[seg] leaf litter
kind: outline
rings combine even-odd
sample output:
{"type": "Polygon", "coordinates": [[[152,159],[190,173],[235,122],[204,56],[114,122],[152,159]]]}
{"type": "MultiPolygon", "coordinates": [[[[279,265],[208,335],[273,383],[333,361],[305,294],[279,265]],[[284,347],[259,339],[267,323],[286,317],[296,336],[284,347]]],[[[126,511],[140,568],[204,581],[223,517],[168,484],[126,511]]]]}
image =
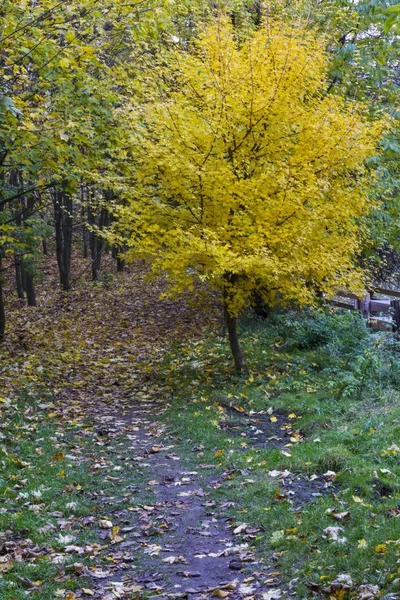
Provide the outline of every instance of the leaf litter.
{"type": "MultiPolygon", "coordinates": [[[[177,440],[171,439],[159,419],[169,392],[165,374],[159,372],[160,359],[167,344],[176,339],[201,337],[205,331],[204,323],[221,322],[215,299],[201,288],[185,299],[160,301],[159,297],[165,288],[165,281],[149,284],[146,280],[147,270],[139,261],[110,288],[104,285],[96,289],[84,282],[67,295],[53,286],[44,285],[36,310],[24,310],[20,301],[12,301],[9,307],[11,329],[1,350],[0,367],[7,395],[2,407],[12,418],[22,393],[32,400],[24,415],[27,436],[34,431],[38,418],[54,429],[50,461],[63,487],[64,509],[50,511],[48,498],[42,499],[42,492],[24,497],[23,484],[19,493],[23,502],[28,500],[31,513],[40,515],[39,534],[48,537],[47,545],[39,545],[13,530],[5,533],[4,552],[0,557],[0,569],[5,576],[13,572],[16,562],[36,565],[45,559],[55,570],[55,597],[70,600],[87,597],[102,600],[148,596],[197,599],[211,597],[253,598],[272,593],[267,583],[270,567],[261,560],[246,541],[239,541],[225,512],[231,503],[219,507],[209,496],[215,477],[187,469],[174,450],[177,440]],[[94,486],[71,480],[70,474],[84,468],[94,486]],[[81,499],[92,507],[92,514],[78,515],[81,499]],[[73,589],[68,589],[71,581],[75,582],[73,589]]],[[[18,576],[19,585],[39,599],[44,582],[18,576]]],[[[44,269],[48,281],[56,279],[55,265],[49,262],[44,269]]],[[[30,472],[31,463],[16,457],[20,470],[30,472]]],[[[39,445],[35,450],[38,460],[47,455],[39,445]]],[[[3,510],[13,510],[9,502],[3,510]]]]}
{"type": "MultiPolygon", "coordinates": [[[[117,598],[193,598],[197,600],[213,597],[236,599],[283,600],[295,592],[285,589],[272,564],[273,557],[259,557],[251,544],[260,530],[245,523],[233,523],[229,516],[230,502],[215,503],[209,492],[229,474],[213,475],[214,465],[201,465],[200,471],[191,471],[174,451],[181,441],[170,436],[160,418],[170,397],[170,371],[162,368],[162,355],[168,343],[185,338],[195,340],[205,335],[205,322],[220,326],[220,315],[215,298],[201,288],[180,301],[158,300],[166,281],[146,282],[147,269],[138,261],[111,286],[100,284],[96,287],[84,281],[67,295],[52,285],[46,285],[35,310],[25,310],[17,300],[7,308],[11,315],[9,336],[1,349],[0,366],[5,392],[1,407],[4,424],[15,417],[18,397],[41,398],[37,406],[26,404],[20,436],[32,436],[40,419],[55,429],[49,463],[63,485],[60,494],[65,504],[53,511],[45,490],[24,491],[34,476],[35,465],[18,456],[18,446],[12,458],[20,473],[14,485],[14,497],[0,508],[0,514],[13,514],[13,505],[26,506],[38,521],[37,531],[44,542],[34,541],[12,526],[0,535],[0,571],[33,598],[41,598],[44,581],[14,574],[20,564],[35,566],[44,560],[55,568],[55,598],[110,600],[117,598]],[[69,477],[78,469],[84,469],[93,485],[69,477]],[[79,515],[81,499],[89,505],[91,512],[79,515]]],[[[255,447],[274,446],[289,458],[291,446],[302,442],[302,433],[296,422],[296,415],[249,414],[239,405],[230,407],[237,420],[226,428],[255,447]]],[[[275,501],[290,501],[295,509],[333,485],[335,473],[312,477],[279,470],[268,475],[279,483],[275,501]]],[[[356,592],[347,578],[339,576],[328,587],[316,583],[311,592],[340,598],[341,593],[356,592]]],[[[343,527],[327,527],[323,533],[334,543],[344,543],[343,527]]],[[[375,586],[364,585],[356,593],[364,600],[376,596],[375,586]]],[[[56,282],[54,263],[45,264],[46,280],[56,282]]],[[[39,442],[33,451],[39,459],[47,454],[39,442]]],[[[332,519],[345,522],[349,517],[344,513],[331,514],[332,519]]]]}

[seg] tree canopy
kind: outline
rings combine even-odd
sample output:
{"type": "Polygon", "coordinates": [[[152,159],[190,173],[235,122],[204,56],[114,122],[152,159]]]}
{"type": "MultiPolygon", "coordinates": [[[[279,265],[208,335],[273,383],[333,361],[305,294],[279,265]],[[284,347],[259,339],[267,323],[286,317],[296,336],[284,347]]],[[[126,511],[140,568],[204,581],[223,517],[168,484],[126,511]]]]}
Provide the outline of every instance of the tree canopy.
{"type": "Polygon", "coordinates": [[[149,257],[156,272],[162,269],[170,274],[171,284],[178,292],[198,278],[224,292],[227,311],[236,316],[258,293],[268,302],[297,300],[300,304],[312,301],[316,293],[330,292],[357,277],[352,258],[360,246],[359,218],[369,210],[365,186],[370,185],[374,174],[365,163],[373,155],[383,125],[382,121],[371,122],[363,115],[363,105],[327,93],[328,56],[324,48],[324,40],[309,32],[281,22],[270,22],[242,42],[238,41],[228,20],[222,18],[206,29],[188,53],[171,50],[167,55],[168,70],[156,70],[152,97],[142,106],[131,111],[129,116],[132,129],[130,153],[134,180],[127,194],[129,203],[120,210],[120,216],[134,232],[130,240],[131,251],[149,257]]]}

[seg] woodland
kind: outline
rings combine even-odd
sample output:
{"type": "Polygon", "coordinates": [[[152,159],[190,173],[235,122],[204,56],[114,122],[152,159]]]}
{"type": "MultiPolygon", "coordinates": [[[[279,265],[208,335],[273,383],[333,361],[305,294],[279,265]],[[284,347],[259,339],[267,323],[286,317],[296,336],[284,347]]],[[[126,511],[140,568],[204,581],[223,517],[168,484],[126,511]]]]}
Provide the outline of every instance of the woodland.
{"type": "Polygon", "coordinates": [[[98,599],[189,600],[400,599],[400,343],[393,301],[385,331],[377,331],[359,309],[368,292],[380,301],[379,289],[400,292],[400,5],[394,0],[271,0],[0,0],[0,600],[98,599]],[[343,293],[351,299],[353,310],[343,310],[343,293]]]}

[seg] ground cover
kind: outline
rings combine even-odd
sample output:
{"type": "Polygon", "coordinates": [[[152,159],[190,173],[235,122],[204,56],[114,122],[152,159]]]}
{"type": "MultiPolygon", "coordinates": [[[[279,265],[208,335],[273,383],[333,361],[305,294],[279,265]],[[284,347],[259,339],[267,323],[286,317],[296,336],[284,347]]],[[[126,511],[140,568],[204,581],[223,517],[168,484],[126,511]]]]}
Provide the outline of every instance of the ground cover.
{"type": "MultiPolygon", "coordinates": [[[[389,336],[371,336],[355,314],[327,311],[278,313],[263,321],[250,314],[241,320],[241,332],[249,369],[242,378],[234,374],[216,299],[197,289],[194,300],[159,301],[165,282],[146,283],[145,268],[139,263],[123,276],[109,275],[95,285],[82,279],[68,295],[47,284],[36,311],[12,302],[12,328],[0,354],[1,383],[0,598],[92,598],[96,599],[166,597],[210,598],[395,598],[398,591],[400,507],[399,487],[400,375],[398,343],[389,336]]],[[[48,264],[48,284],[56,275],[52,264],[48,264]]]]}
{"type": "Polygon", "coordinates": [[[248,322],[243,332],[251,367],[246,378],[234,378],[226,373],[224,342],[214,338],[185,345],[171,361],[177,387],[175,399],[169,410],[170,425],[176,433],[190,439],[190,444],[202,444],[203,461],[214,461],[225,474],[225,482],[215,491],[216,497],[236,503],[231,512],[237,521],[260,529],[255,542],[262,556],[273,557],[277,572],[302,597],[369,597],[378,597],[399,590],[398,570],[400,522],[399,467],[399,423],[400,411],[398,346],[390,336],[370,336],[354,314],[330,312],[279,316],[269,323],[248,322]],[[192,363],[178,368],[183,353],[192,357],[192,363]]]}

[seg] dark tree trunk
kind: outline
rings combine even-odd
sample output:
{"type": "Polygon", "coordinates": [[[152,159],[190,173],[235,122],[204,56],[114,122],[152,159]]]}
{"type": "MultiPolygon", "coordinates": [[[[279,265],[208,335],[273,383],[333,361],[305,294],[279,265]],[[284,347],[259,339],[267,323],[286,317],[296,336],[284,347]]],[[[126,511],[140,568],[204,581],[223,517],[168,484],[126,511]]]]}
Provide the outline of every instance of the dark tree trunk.
{"type": "Polygon", "coordinates": [[[70,275],[71,259],[73,223],[72,207],[72,198],[62,190],[54,190],[53,199],[55,223],[56,253],[60,277],[60,284],[64,290],[68,290],[70,282],[70,275]]]}
{"type": "Polygon", "coordinates": [[[232,353],[234,360],[236,371],[240,373],[244,369],[245,365],[243,356],[240,345],[239,340],[237,333],[237,317],[231,316],[226,306],[225,307],[225,316],[227,327],[230,345],[232,353]]]}
{"type": "Polygon", "coordinates": [[[5,311],[4,301],[3,284],[2,265],[3,253],[0,248],[0,343],[3,341],[5,333],[6,318],[5,311]]]}
{"type": "Polygon", "coordinates": [[[26,286],[27,302],[28,306],[34,307],[37,305],[36,302],[36,297],[34,283],[34,275],[28,272],[26,274],[26,286]]]}
{"type": "Polygon", "coordinates": [[[91,256],[91,266],[92,280],[95,281],[98,279],[98,273],[97,264],[98,266],[97,257],[97,237],[95,232],[92,227],[95,225],[95,216],[92,208],[89,204],[88,209],[88,222],[90,227],[89,234],[89,244],[91,256]]]}
{"type": "Polygon", "coordinates": [[[48,249],[47,242],[46,238],[43,238],[42,243],[42,250],[44,255],[47,256],[48,254],[48,249]]]}
{"type": "Polygon", "coordinates": [[[223,301],[225,318],[231,350],[234,360],[236,370],[239,374],[245,367],[244,358],[241,349],[237,332],[237,317],[231,314],[229,308],[229,300],[232,292],[240,277],[236,274],[226,273],[224,277],[227,282],[227,286],[224,290],[223,295],[223,301]]]}
{"type": "Polygon", "coordinates": [[[232,316],[229,310],[229,299],[231,291],[238,282],[239,276],[228,272],[225,276],[226,281],[229,282],[223,293],[223,299],[225,318],[231,350],[234,360],[236,370],[240,373],[244,369],[245,365],[243,355],[241,349],[237,332],[237,316],[232,316]]]}
{"type": "Polygon", "coordinates": [[[20,267],[21,271],[21,279],[22,289],[25,294],[26,292],[26,271],[24,261],[22,257],[21,259],[20,267]]]}
{"type": "MultiPolygon", "coordinates": [[[[104,249],[104,241],[102,237],[96,234],[96,266],[97,270],[100,270],[101,264],[102,253],[104,249]]],[[[107,210],[104,208],[102,208],[100,213],[99,222],[99,229],[100,231],[106,226],[107,222],[107,210]]]]}
{"type": "MultiPolygon", "coordinates": [[[[6,318],[4,302],[3,277],[3,260],[4,252],[2,244],[0,240],[0,342],[3,341],[5,336],[6,318]]],[[[5,172],[3,168],[0,168],[0,215],[4,209],[3,199],[4,201],[4,190],[5,178],[4,174],[5,172]]],[[[0,167],[2,167],[7,156],[7,152],[3,152],[3,153],[0,159],[0,167]]]]}
{"type": "Polygon", "coordinates": [[[121,273],[122,272],[124,271],[126,262],[124,258],[122,258],[120,254],[118,254],[117,259],[117,272],[121,273]]]}
{"type": "MultiPolygon", "coordinates": [[[[23,255],[15,250],[14,255],[14,260],[16,280],[16,286],[17,294],[18,298],[22,299],[25,297],[24,294],[25,287],[24,286],[23,256],[23,255]]],[[[22,216],[25,211],[25,207],[22,202],[18,202],[16,206],[15,215],[15,223],[18,228],[22,229],[22,216]]],[[[14,173],[14,186],[20,185],[20,178],[18,177],[18,173],[14,173]]]]}
{"type": "Polygon", "coordinates": [[[16,280],[16,284],[17,294],[18,298],[23,299],[24,297],[24,291],[22,273],[22,265],[23,259],[21,255],[15,252],[14,257],[15,270],[16,280]]]}
{"type": "Polygon", "coordinates": [[[88,233],[86,225],[86,217],[87,219],[86,211],[85,192],[85,188],[83,184],[81,184],[80,189],[81,210],[82,232],[82,243],[83,245],[82,250],[82,254],[83,258],[88,258],[88,233]]]}
{"type": "MultiPolygon", "coordinates": [[[[27,302],[28,306],[35,307],[36,305],[36,298],[34,278],[34,265],[33,261],[28,265],[26,265],[25,272],[25,289],[27,296],[27,302]]],[[[27,199],[27,207],[25,215],[25,219],[28,219],[33,213],[35,206],[35,199],[33,195],[29,195],[27,199]]]]}
{"type": "Polygon", "coordinates": [[[117,272],[123,272],[125,268],[126,262],[124,256],[125,251],[126,253],[126,245],[122,245],[124,246],[115,247],[116,252],[117,264],[117,272]]]}

